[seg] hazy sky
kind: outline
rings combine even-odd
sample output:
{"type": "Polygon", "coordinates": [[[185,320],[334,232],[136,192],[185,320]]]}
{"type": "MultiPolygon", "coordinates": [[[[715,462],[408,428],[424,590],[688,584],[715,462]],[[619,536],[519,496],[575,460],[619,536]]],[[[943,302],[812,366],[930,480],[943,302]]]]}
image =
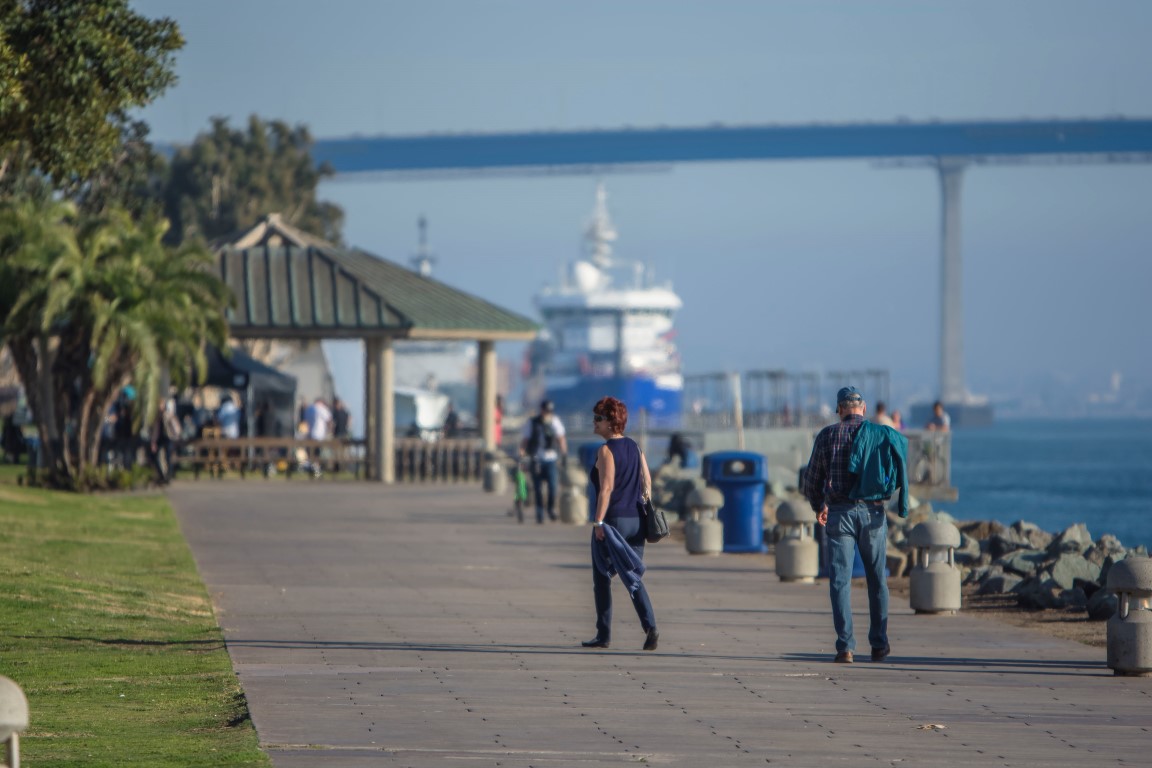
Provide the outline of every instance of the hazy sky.
{"type": "MultiPolygon", "coordinates": [[[[158,141],[189,141],[217,115],[243,126],[249,114],[307,125],[316,137],[410,133],[770,123],[1152,116],[1152,2],[1017,2],[772,2],[385,0],[134,0],[144,15],[174,17],[188,41],[176,62],[180,83],[143,113],[158,141]]],[[[775,368],[818,371],[887,367],[897,402],[935,395],[938,368],[940,203],[937,177],[928,169],[880,169],[867,161],[680,164],[668,173],[605,176],[621,256],[649,261],[685,301],[677,322],[686,373],[775,368]]],[[[1152,381],[1146,318],[1152,286],[1152,165],[972,168],[964,178],[963,214],[965,371],[971,391],[998,396],[1057,377],[1104,389],[1116,369],[1132,383],[1152,381]]],[[[439,279],[534,318],[533,294],[579,252],[581,231],[593,203],[595,177],[333,182],[321,194],[344,208],[346,242],[403,263],[416,246],[418,216],[426,214],[439,279]]],[[[519,350],[498,345],[502,357],[519,350]]]]}

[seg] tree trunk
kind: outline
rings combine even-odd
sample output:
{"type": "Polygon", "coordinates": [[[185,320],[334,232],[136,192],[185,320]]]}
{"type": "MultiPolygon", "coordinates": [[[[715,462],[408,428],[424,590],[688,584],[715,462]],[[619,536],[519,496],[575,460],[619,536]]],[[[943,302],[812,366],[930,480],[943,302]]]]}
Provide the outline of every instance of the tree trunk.
{"type": "Polygon", "coordinates": [[[58,423],[52,362],[55,356],[51,339],[42,335],[18,335],[9,338],[9,347],[21,379],[24,383],[26,396],[38,430],[44,464],[49,473],[48,482],[55,486],[67,486],[70,478],[59,449],[63,442],[57,443],[61,436],[58,423]]]}
{"type": "MultiPolygon", "coordinates": [[[[98,466],[98,443],[93,447],[91,431],[93,424],[93,410],[96,394],[93,389],[88,388],[82,401],[77,436],[77,476],[82,479],[86,477],[86,468],[98,466]]],[[[96,421],[102,426],[102,418],[96,421]]],[[[95,435],[99,438],[99,429],[95,435]]]]}

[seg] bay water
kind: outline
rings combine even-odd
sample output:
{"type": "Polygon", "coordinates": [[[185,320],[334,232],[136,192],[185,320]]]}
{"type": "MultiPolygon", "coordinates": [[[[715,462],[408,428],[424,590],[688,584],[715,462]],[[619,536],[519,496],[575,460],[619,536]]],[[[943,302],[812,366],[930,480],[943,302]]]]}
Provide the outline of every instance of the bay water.
{"type": "Polygon", "coordinates": [[[956,429],[952,434],[952,483],[959,491],[958,502],[933,502],[934,509],[946,511],[958,520],[995,520],[1007,525],[1022,519],[1055,534],[1076,523],[1085,523],[1094,540],[1107,533],[1115,536],[1128,548],[1141,544],[1152,549],[1152,419],[1053,420],[1000,421],[989,427],[956,429]]]}

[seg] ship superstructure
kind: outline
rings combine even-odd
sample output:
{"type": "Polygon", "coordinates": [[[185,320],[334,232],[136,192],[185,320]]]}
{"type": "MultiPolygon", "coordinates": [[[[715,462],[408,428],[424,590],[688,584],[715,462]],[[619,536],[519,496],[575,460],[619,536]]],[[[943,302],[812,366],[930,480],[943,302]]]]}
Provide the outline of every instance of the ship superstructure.
{"type": "Polygon", "coordinates": [[[597,400],[606,395],[618,397],[628,405],[632,421],[642,409],[650,426],[674,427],[679,425],[683,380],[680,360],[674,339],[674,314],[683,304],[669,284],[656,284],[651,269],[640,262],[618,258],[612,251],[618,235],[608,214],[606,190],[601,183],[597,186],[595,207],[585,233],[585,251],[580,258],[570,263],[559,285],[546,287],[535,299],[546,329],[529,351],[532,372],[543,379],[544,395],[555,402],[559,413],[586,417],[597,400]]]}

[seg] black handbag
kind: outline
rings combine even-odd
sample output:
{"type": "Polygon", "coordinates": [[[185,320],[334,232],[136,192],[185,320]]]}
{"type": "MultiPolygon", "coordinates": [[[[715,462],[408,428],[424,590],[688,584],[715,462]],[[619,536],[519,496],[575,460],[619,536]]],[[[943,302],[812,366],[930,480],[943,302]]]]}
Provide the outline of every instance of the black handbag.
{"type": "Polygon", "coordinates": [[[664,511],[654,505],[651,499],[646,497],[641,502],[641,510],[645,519],[646,539],[647,543],[656,543],[669,535],[669,528],[664,511]]]}

